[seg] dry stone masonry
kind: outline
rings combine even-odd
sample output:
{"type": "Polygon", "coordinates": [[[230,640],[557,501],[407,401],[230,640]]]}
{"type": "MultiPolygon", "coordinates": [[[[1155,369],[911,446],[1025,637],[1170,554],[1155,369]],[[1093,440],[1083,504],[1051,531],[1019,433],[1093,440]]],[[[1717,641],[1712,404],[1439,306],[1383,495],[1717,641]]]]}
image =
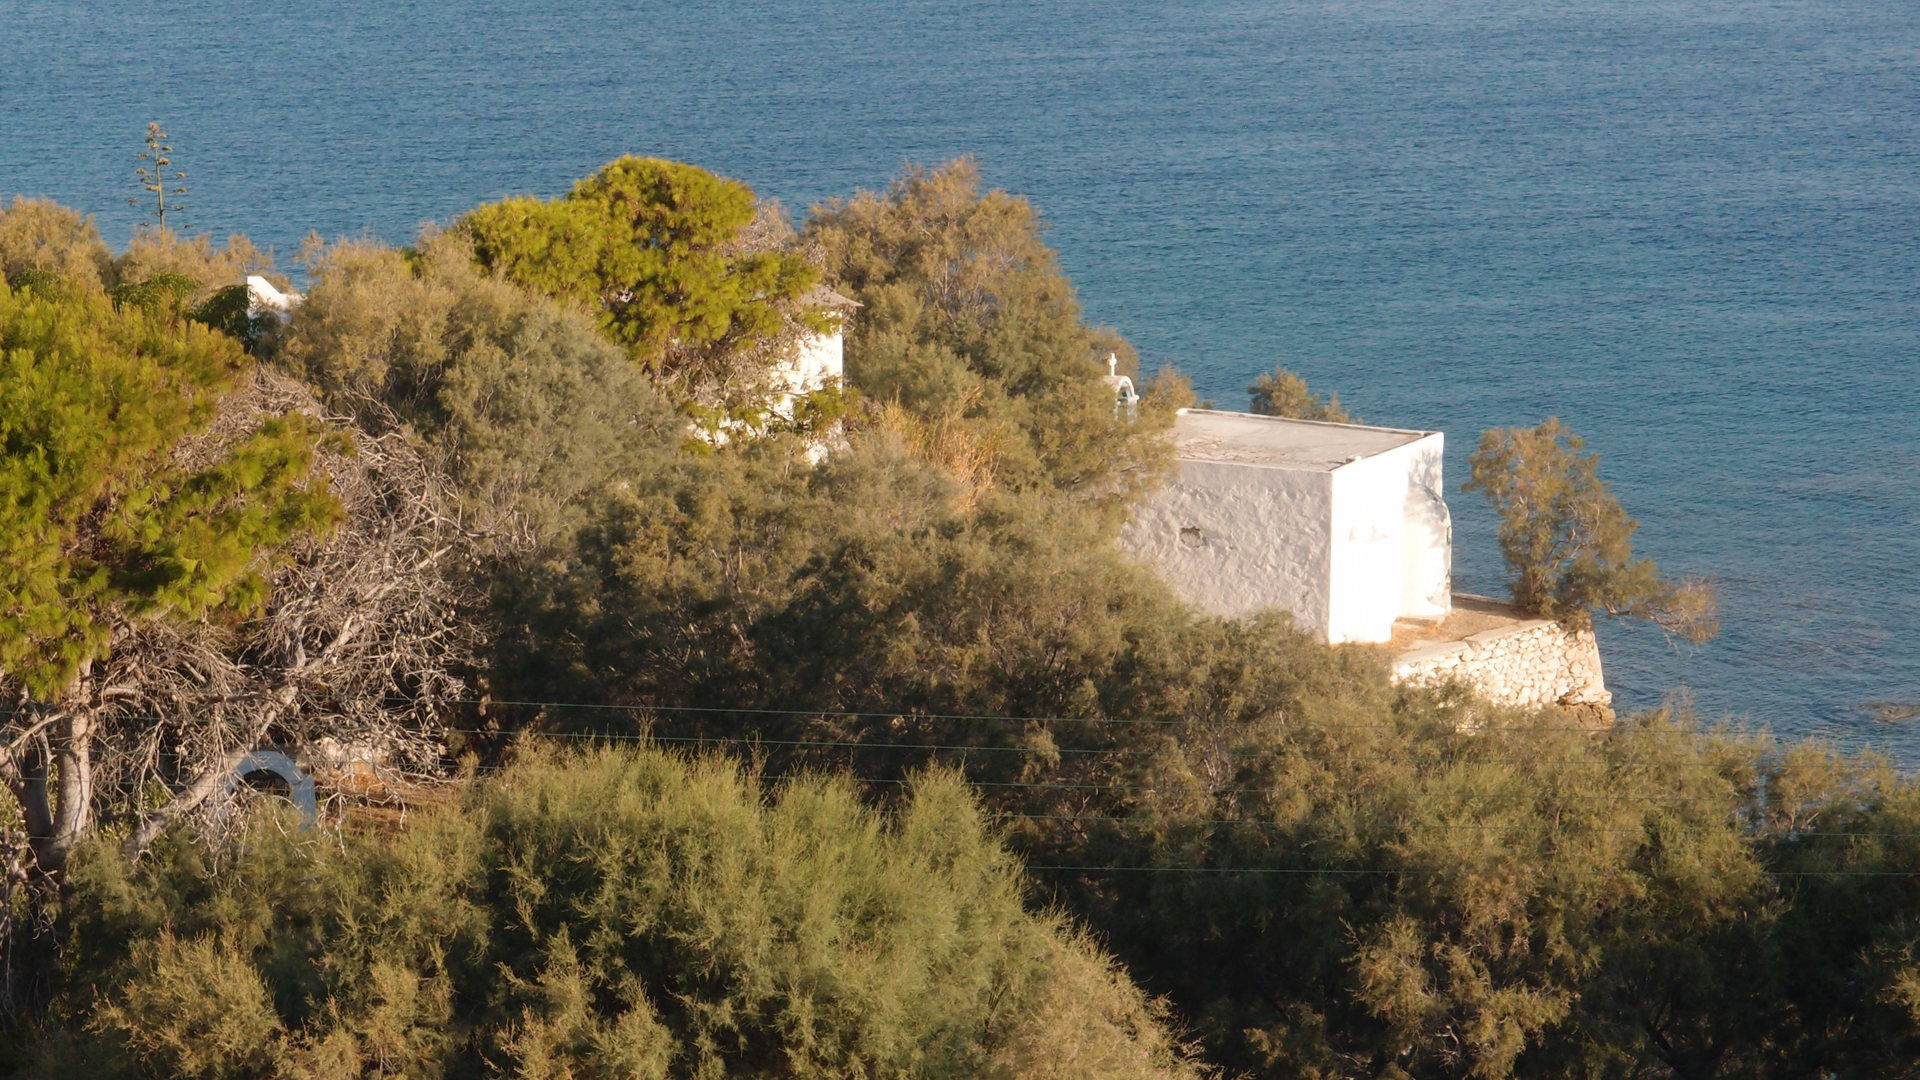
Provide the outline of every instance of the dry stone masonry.
{"type": "Polygon", "coordinates": [[[1393,680],[1410,685],[1439,685],[1456,680],[1473,686],[1482,696],[1494,703],[1532,709],[1555,704],[1589,714],[1594,721],[1608,724],[1613,718],[1610,693],[1605,688],[1597,642],[1591,630],[1571,631],[1555,621],[1532,619],[1494,628],[1458,640],[1431,644],[1398,655],[1393,663],[1393,680]]]}

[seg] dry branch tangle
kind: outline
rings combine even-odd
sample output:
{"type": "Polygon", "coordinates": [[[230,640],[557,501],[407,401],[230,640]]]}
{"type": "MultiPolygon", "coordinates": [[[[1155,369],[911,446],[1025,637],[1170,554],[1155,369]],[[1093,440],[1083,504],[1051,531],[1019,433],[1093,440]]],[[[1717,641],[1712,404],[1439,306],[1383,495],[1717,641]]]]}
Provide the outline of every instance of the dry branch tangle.
{"type": "MultiPolygon", "coordinates": [[[[476,533],[464,525],[444,480],[398,430],[375,436],[323,411],[301,385],[262,369],[243,390],[228,397],[211,429],[177,450],[184,462],[214,458],[222,446],[247,436],[264,418],[298,412],[321,418],[342,437],[321,448],[314,464],[344,505],[346,519],[326,537],[298,542],[267,569],[272,589],[263,609],[248,616],[173,624],[160,620],[128,622],[116,636],[111,655],[88,674],[96,721],[93,783],[106,813],[132,816],[156,780],[171,794],[168,803],[141,816],[128,845],[137,852],[174,819],[205,808],[221,777],[250,750],[269,744],[306,756],[323,783],[353,757],[394,777],[427,778],[441,774],[446,709],[469,693],[464,677],[484,643],[479,610],[485,599],[475,575],[476,533]]],[[[30,749],[32,715],[15,714],[1,731],[16,754],[30,749]]]]}

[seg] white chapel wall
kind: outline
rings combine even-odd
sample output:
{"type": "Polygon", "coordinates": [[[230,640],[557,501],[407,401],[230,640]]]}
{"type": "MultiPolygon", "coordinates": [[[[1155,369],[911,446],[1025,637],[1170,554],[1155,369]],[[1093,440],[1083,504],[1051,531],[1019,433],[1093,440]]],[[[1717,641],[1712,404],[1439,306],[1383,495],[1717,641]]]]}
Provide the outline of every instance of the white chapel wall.
{"type": "Polygon", "coordinates": [[[1325,634],[1327,629],[1333,495],[1331,473],[1188,460],[1179,462],[1177,478],[1167,488],[1144,501],[1122,533],[1121,545],[1153,564],[1180,596],[1205,610],[1226,615],[1245,615],[1276,606],[1292,611],[1300,627],[1325,634]]]}
{"type": "Polygon", "coordinates": [[[1333,472],[1333,547],[1328,638],[1331,642],[1383,642],[1390,639],[1396,618],[1442,618],[1450,608],[1451,526],[1441,491],[1443,436],[1435,432],[1415,441],[1341,466],[1333,472]]]}
{"type": "Polygon", "coordinates": [[[842,332],[837,329],[829,333],[811,335],[801,343],[793,358],[781,364],[777,370],[778,388],[782,393],[773,406],[781,415],[791,417],[794,398],[826,387],[842,380],[844,375],[844,342],[842,332]]]}
{"type": "Polygon", "coordinates": [[[1404,535],[1403,511],[1406,488],[1406,460],[1397,450],[1348,464],[1332,472],[1331,571],[1329,588],[1331,616],[1325,627],[1330,643],[1388,641],[1403,601],[1404,535]]]}
{"type": "Polygon", "coordinates": [[[1407,486],[1402,516],[1405,522],[1402,617],[1421,619],[1442,618],[1451,611],[1452,579],[1451,570],[1452,522],[1444,496],[1444,433],[1435,432],[1407,447],[1407,486]]]}
{"type": "Polygon", "coordinates": [[[840,380],[844,374],[844,344],[842,331],[836,329],[829,333],[812,335],[802,346],[792,366],[797,376],[796,387],[804,392],[821,388],[830,380],[840,380]]]}

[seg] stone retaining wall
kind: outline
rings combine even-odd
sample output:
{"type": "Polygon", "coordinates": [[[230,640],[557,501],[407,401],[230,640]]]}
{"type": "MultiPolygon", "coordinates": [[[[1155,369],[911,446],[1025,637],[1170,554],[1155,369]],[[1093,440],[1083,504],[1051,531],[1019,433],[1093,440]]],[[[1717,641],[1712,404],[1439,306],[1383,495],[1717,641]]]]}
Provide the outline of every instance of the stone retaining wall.
{"type": "Polygon", "coordinates": [[[1489,701],[1527,709],[1559,704],[1595,714],[1603,723],[1612,721],[1611,694],[1605,689],[1597,642],[1591,630],[1569,631],[1553,620],[1528,620],[1474,634],[1464,639],[1416,648],[1394,658],[1393,680],[1414,685],[1437,685],[1456,679],[1471,684],[1489,701]]]}

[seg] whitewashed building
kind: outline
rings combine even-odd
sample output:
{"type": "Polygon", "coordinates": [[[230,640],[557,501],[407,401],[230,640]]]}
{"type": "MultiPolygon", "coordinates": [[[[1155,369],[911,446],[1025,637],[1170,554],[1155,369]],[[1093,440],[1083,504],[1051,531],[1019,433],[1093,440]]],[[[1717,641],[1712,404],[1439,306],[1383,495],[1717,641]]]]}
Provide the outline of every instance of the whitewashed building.
{"type": "Polygon", "coordinates": [[[834,317],[834,327],[827,333],[810,332],[803,337],[791,357],[777,365],[772,372],[775,395],[773,411],[791,420],[795,400],[815,391],[844,384],[844,326],[861,304],[823,286],[816,286],[801,298],[801,306],[811,309],[824,309],[834,317]]]}
{"type": "MultiPolygon", "coordinates": [[[[802,308],[826,311],[832,318],[832,327],[825,332],[803,331],[784,358],[772,364],[759,406],[766,409],[769,428],[776,421],[793,421],[798,401],[815,392],[844,385],[844,328],[861,304],[823,286],[816,286],[800,298],[802,308]]],[[[724,417],[708,426],[689,421],[688,434],[717,446],[725,446],[736,437],[753,435],[756,429],[744,420],[724,417]]],[[[842,426],[836,419],[825,431],[815,431],[808,441],[808,455],[815,464],[824,459],[836,445],[843,443],[842,426]]]]}
{"type": "Polygon", "coordinates": [[[291,291],[283,293],[266,278],[259,275],[248,275],[246,279],[249,303],[248,314],[255,319],[271,313],[283,322],[289,320],[293,308],[304,300],[303,294],[291,291]]]}
{"type": "Polygon", "coordinates": [[[1169,487],[1144,502],[1122,534],[1122,545],[1155,563],[1180,594],[1204,610],[1232,617],[1280,607],[1330,642],[1388,642],[1396,618],[1439,619],[1451,608],[1451,521],[1442,493],[1443,433],[1336,424],[1189,408],[1175,420],[1178,474],[1169,487]]]}

